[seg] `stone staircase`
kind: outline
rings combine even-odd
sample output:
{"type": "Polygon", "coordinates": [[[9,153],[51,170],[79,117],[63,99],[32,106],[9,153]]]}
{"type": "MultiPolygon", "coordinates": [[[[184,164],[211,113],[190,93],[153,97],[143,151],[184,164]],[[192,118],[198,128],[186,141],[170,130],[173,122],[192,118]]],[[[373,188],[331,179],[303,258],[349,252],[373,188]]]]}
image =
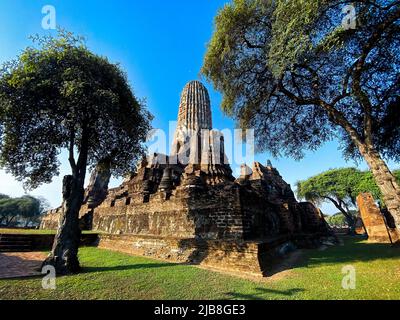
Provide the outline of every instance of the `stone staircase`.
{"type": "Polygon", "coordinates": [[[33,243],[32,239],[30,235],[8,234],[0,234],[0,252],[27,252],[32,251],[32,243],[33,243]]]}

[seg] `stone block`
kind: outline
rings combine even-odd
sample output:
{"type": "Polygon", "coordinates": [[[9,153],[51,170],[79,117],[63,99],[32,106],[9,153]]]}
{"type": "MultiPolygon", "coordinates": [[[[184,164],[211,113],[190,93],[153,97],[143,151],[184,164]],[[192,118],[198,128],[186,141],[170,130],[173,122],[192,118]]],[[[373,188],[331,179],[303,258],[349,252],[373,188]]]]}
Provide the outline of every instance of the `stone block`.
{"type": "Polygon", "coordinates": [[[393,243],[399,241],[398,232],[396,229],[392,229],[387,226],[384,215],[381,212],[370,193],[361,193],[357,198],[357,204],[359,208],[361,217],[367,233],[369,242],[378,243],[393,243]]]}

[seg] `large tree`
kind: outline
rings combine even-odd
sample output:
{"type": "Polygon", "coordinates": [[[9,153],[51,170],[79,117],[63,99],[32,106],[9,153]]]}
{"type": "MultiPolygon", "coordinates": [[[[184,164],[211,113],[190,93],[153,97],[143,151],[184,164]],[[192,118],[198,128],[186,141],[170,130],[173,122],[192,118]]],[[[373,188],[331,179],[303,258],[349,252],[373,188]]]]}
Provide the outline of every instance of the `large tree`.
{"type": "Polygon", "coordinates": [[[46,206],[47,201],[43,198],[36,198],[28,195],[16,198],[12,198],[4,195],[0,195],[0,225],[8,226],[17,225],[24,221],[26,225],[38,218],[43,212],[46,206]]]}
{"type": "Polygon", "coordinates": [[[110,63],[107,59],[89,51],[80,37],[61,31],[57,38],[49,37],[35,39],[37,45],[27,48],[16,60],[6,64],[0,75],[0,123],[2,135],[0,150],[0,165],[10,172],[29,188],[34,188],[41,184],[50,182],[59,172],[59,154],[62,149],[68,150],[71,174],[63,178],[63,213],[52,251],[45,263],[54,265],[58,274],[65,274],[80,271],[77,255],[80,237],[79,222],[79,212],[84,195],[84,183],[88,165],[92,168],[103,159],[109,159],[111,172],[117,176],[133,170],[135,162],[143,155],[143,143],[150,128],[151,117],[142,101],[138,100],[133,93],[126,76],[119,65],[110,63]]]}
{"type": "MultiPolygon", "coordinates": [[[[373,177],[371,171],[361,171],[355,168],[341,168],[339,169],[331,169],[296,183],[296,194],[300,199],[304,199],[313,203],[318,206],[325,202],[331,202],[340,212],[346,220],[351,232],[355,229],[356,218],[354,214],[354,210],[357,206],[356,198],[361,193],[367,192],[372,194],[375,199],[379,201],[381,206],[385,207],[382,194],[373,177]]],[[[393,173],[398,183],[400,183],[400,170],[395,170],[393,173]]]]}
{"type": "Polygon", "coordinates": [[[337,209],[343,214],[351,231],[353,231],[355,226],[355,220],[354,215],[351,209],[356,206],[356,199],[359,181],[361,180],[363,173],[354,168],[344,168],[342,169],[335,169],[329,170],[303,181],[299,181],[296,185],[297,189],[297,196],[302,199],[305,199],[317,205],[328,201],[334,204],[337,209]]]}
{"type": "Polygon", "coordinates": [[[3,196],[0,200],[0,225],[5,226],[10,226],[13,220],[15,219],[19,212],[19,209],[16,200],[9,197],[7,197],[3,196]]]}
{"type": "Polygon", "coordinates": [[[340,140],[346,157],[362,157],[368,164],[389,210],[400,228],[400,190],[399,185],[383,159],[400,159],[400,118],[392,117],[399,114],[400,88],[400,1],[390,0],[352,1],[342,0],[234,0],[232,4],[227,4],[218,14],[215,21],[215,31],[209,44],[202,72],[223,94],[222,108],[229,114],[237,119],[243,128],[252,127],[257,130],[257,145],[260,150],[268,150],[277,156],[284,154],[299,159],[306,149],[315,150],[325,142],[335,138],[340,140]],[[356,15],[353,20],[351,7],[346,8],[351,14],[347,17],[342,12],[345,5],[354,5],[356,15]]]}
{"type": "MultiPolygon", "coordinates": [[[[325,219],[328,224],[333,227],[342,228],[349,225],[346,219],[341,212],[339,212],[335,214],[330,216],[326,216],[325,219]]],[[[351,213],[355,220],[357,217],[357,211],[351,211],[351,213]]]]}

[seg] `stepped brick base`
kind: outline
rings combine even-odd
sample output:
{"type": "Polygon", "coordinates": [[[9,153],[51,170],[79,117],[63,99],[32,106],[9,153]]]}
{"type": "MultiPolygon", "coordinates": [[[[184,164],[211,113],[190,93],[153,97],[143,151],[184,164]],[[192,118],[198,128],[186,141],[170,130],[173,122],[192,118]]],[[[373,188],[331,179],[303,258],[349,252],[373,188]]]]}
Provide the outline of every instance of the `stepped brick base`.
{"type": "MultiPolygon", "coordinates": [[[[298,238],[292,239],[288,236],[281,236],[261,241],[223,240],[203,240],[191,238],[171,238],[153,236],[100,234],[98,247],[104,249],[169,261],[179,263],[185,263],[204,266],[210,268],[227,272],[239,273],[244,275],[262,277],[271,269],[272,265],[281,253],[282,248],[289,244],[299,247],[312,247],[318,245],[314,239],[299,236],[298,238]]],[[[322,238],[319,237],[317,243],[322,238]]]]}
{"type": "Polygon", "coordinates": [[[5,235],[0,235],[0,252],[25,252],[32,251],[32,239],[29,237],[23,235],[19,235],[7,234],[5,235]]]}
{"type": "MultiPolygon", "coordinates": [[[[26,234],[0,234],[0,252],[23,252],[45,250],[50,250],[53,244],[55,235],[26,234]]],[[[95,244],[97,240],[97,234],[82,234],[81,239],[81,244],[82,246],[95,244]]]]}

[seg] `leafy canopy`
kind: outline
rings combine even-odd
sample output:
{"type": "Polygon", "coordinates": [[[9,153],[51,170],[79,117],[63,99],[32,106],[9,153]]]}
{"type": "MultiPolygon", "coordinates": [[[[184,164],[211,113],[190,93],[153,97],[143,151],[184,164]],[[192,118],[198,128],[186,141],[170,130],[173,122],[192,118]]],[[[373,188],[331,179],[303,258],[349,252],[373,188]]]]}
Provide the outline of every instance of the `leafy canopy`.
{"type": "Polygon", "coordinates": [[[6,220],[10,221],[17,217],[22,218],[28,219],[36,217],[42,214],[46,208],[46,201],[43,199],[33,197],[29,195],[17,198],[12,198],[8,197],[0,198],[0,221],[6,220]]]}
{"type": "Polygon", "coordinates": [[[118,64],[112,64],[108,60],[89,51],[81,38],[61,30],[58,37],[33,38],[35,46],[26,48],[17,59],[4,65],[0,73],[0,165],[10,172],[18,179],[24,181],[27,188],[35,188],[42,183],[49,183],[53,176],[59,173],[59,163],[58,156],[63,149],[69,150],[69,158],[74,176],[86,169],[86,164],[93,167],[99,162],[105,159],[109,160],[113,175],[121,175],[133,169],[135,161],[139,159],[144,151],[142,144],[150,127],[151,116],[146,109],[145,103],[136,98],[128,82],[126,75],[118,64]]]}
{"type": "MultiPolygon", "coordinates": [[[[301,199],[305,199],[319,205],[324,202],[329,201],[335,202],[340,205],[348,209],[356,206],[356,198],[361,193],[368,192],[372,194],[375,199],[379,199],[383,205],[384,204],[381,192],[375,181],[371,172],[369,171],[361,171],[355,168],[342,168],[338,169],[332,169],[321,173],[303,181],[299,181],[296,183],[297,191],[297,196],[301,199]]],[[[396,170],[392,172],[400,183],[400,170],[396,170]]]]}
{"type": "Polygon", "coordinates": [[[257,146],[260,151],[269,150],[276,156],[286,155],[297,159],[302,158],[306,149],[315,150],[325,142],[337,137],[342,143],[342,148],[346,157],[360,157],[360,144],[372,148],[389,158],[400,160],[400,118],[399,114],[400,90],[399,74],[400,64],[400,1],[390,0],[352,1],[338,0],[234,0],[220,11],[215,19],[215,29],[205,57],[202,72],[223,95],[222,109],[236,119],[241,127],[253,127],[257,132],[257,146]],[[356,29],[343,28],[342,21],[345,15],[342,11],[345,5],[354,5],[356,10],[356,29]]]}
{"type": "Polygon", "coordinates": [[[357,189],[358,182],[362,173],[358,170],[354,168],[346,168],[342,169],[335,169],[329,170],[306,180],[297,182],[297,194],[299,198],[305,199],[319,205],[323,202],[332,199],[338,202],[341,202],[348,206],[355,202],[356,195],[354,193],[357,189]]]}

